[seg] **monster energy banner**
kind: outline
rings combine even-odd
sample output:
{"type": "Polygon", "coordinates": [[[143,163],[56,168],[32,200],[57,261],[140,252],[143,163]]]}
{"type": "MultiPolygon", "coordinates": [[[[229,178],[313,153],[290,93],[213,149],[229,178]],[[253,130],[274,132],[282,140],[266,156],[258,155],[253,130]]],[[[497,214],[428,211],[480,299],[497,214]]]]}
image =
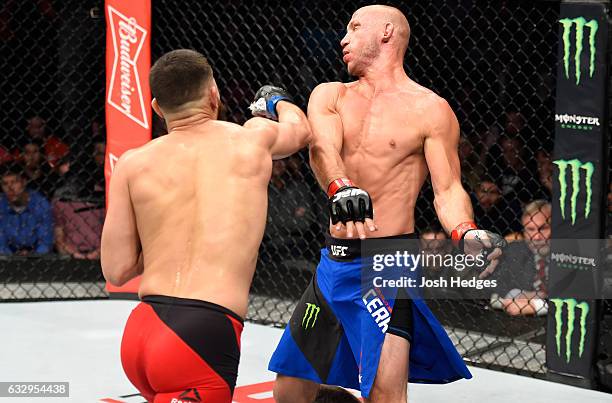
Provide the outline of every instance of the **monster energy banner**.
{"type": "Polygon", "coordinates": [[[547,365],[551,373],[569,375],[582,379],[582,384],[589,385],[592,378],[597,325],[597,298],[601,275],[599,239],[603,237],[604,226],[603,195],[607,177],[607,119],[606,110],[607,88],[607,50],[608,28],[606,16],[607,10],[603,4],[562,3],[560,12],[556,107],[555,114],[555,146],[553,158],[553,205],[551,254],[557,258],[551,260],[549,275],[549,308],[547,342],[547,365]],[[569,265],[567,256],[578,263],[569,265]]]}

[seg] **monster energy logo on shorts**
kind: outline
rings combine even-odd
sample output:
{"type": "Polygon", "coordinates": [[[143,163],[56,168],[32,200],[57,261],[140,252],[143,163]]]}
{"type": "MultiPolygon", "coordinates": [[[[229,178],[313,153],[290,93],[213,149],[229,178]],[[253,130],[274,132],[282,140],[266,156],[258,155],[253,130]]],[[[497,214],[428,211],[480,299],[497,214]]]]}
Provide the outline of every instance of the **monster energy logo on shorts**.
{"type": "Polygon", "coordinates": [[[307,330],[310,324],[310,328],[313,328],[316,322],[320,309],[317,305],[310,303],[306,303],[307,307],[302,321],[302,327],[307,330]]]}
{"type": "Polygon", "coordinates": [[[570,37],[572,26],[576,26],[575,43],[575,50],[574,59],[575,71],[574,73],[577,86],[580,82],[581,74],[581,56],[583,49],[584,27],[589,27],[589,37],[588,35],[590,61],[589,62],[589,77],[593,76],[595,69],[595,63],[596,53],[595,40],[598,27],[598,22],[595,20],[586,21],[584,17],[571,18],[564,18],[559,21],[563,27],[562,42],[563,40],[563,62],[566,78],[569,79],[570,61],[571,46],[570,37]]]}
{"type": "Polygon", "coordinates": [[[570,212],[572,225],[574,225],[576,220],[577,201],[580,193],[581,181],[581,170],[585,171],[585,189],[586,195],[585,218],[589,217],[591,209],[592,191],[592,179],[594,171],[594,167],[593,163],[589,162],[584,163],[577,159],[570,160],[555,160],[554,162],[559,168],[559,172],[560,196],[559,200],[562,218],[566,219],[566,201],[568,190],[568,185],[566,177],[567,168],[570,168],[571,187],[570,202],[570,212]]]}
{"type": "Polygon", "coordinates": [[[572,343],[572,338],[574,331],[576,315],[576,309],[580,310],[580,338],[578,348],[578,356],[582,357],[584,350],[585,339],[587,332],[586,321],[589,311],[589,306],[587,302],[582,302],[578,303],[575,299],[553,299],[549,300],[555,305],[555,337],[557,354],[561,357],[561,353],[563,324],[562,313],[564,304],[567,308],[567,322],[564,339],[565,345],[565,356],[567,364],[571,360],[572,343]]]}

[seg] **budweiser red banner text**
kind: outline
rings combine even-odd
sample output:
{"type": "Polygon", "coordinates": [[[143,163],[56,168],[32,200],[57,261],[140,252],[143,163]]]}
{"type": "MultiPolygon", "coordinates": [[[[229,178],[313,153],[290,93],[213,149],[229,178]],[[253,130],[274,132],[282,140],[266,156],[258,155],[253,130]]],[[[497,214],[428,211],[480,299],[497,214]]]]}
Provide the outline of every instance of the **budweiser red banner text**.
{"type": "MultiPolygon", "coordinates": [[[[106,27],[106,118],[107,140],[105,169],[107,197],[108,199],[108,187],[115,163],[125,151],[142,145],[151,139],[151,96],[149,87],[151,8],[150,0],[106,0],[105,5],[106,27]]],[[[132,293],[137,291],[138,281],[132,281],[120,288],[107,285],[109,292],[132,293]]]]}

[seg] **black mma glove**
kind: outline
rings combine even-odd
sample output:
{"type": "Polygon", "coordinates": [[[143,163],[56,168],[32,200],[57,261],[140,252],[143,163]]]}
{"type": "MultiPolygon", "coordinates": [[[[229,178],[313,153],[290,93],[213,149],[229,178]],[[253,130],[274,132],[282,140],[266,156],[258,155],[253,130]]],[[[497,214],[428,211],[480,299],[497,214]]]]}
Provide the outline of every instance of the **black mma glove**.
{"type": "Polygon", "coordinates": [[[283,99],[289,102],[294,102],[287,91],[283,88],[270,85],[264,85],[256,92],[254,101],[249,107],[253,116],[263,117],[274,120],[278,120],[278,116],[276,110],[276,104],[283,99]]]}
{"type": "Polygon", "coordinates": [[[329,198],[328,203],[332,225],[341,222],[345,225],[347,221],[364,222],[366,218],[373,219],[373,211],[372,202],[369,194],[365,191],[357,187],[349,180],[345,178],[341,178],[333,181],[328,188],[328,194],[329,198]]]}
{"type": "Polygon", "coordinates": [[[457,226],[451,233],[451,238],[454,245],[463,253],[465,252],[474,254],[478,251],[476,249],[481,248],[482,252],[485,256],[496,248],[504,249],[507,245],[507,242],[501,235],[485,230],[478,229],[475,223],[471,222],[466,222],[457,226]],[[466,245],[466,235],[473,231],[474,231],[467,240],[468,245],[466,245]],[[490,247],[486,247],[487,240],[491,245],[490,247]]]}
{"type": "Polygon", "coordinates": [[[500,235],[496,233],[490,231],[484,230],[473,230],[468,232],[476,231],[473,233],[471,233],[469,239],[464,239],[464,249],[467,249],[471,247],[471,243],[476,243],[475,247],[478,247],[478,243],[482,248],[480,253],[484,256],[485,260],[489,254],[494,250],[498,248],[502,250],[507,246],[507,241],[500,235]],[[490,243],[491,247],[486,247],[484,243],[488,241],[490,243]],[[466,243],[468,244],[466,248],[466,243]]]}
{"type": "Polygon", "coordinates": [[[507,245],[507,241],[500,235],[489,231],[478,229],[474,222],[465,222],[456,227],[451,233],[451,237],[454,245],[459,247],[460,252],[475,256],[480,255],[484,260],[484,270],[479,276],[479,278],[484,278],[492,274],[498,264],[500,254],[507,245]],[[489,255],[497,249],[501,250],[490,262],[488,259],[489,255]]]}

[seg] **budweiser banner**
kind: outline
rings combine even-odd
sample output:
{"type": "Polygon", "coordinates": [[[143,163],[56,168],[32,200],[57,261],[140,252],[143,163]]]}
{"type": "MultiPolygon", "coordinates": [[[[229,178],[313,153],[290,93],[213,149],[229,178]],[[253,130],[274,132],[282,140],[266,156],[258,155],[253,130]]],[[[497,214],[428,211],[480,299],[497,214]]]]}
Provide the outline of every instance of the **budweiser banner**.
{"type": "MultiPolygon", "coordinates": [[[[107,139],[105,173],[108,199],[108,187],[115,163],[125,151],[142,145],[151,139],[151,96],[148,82],[150,66],[150,56],[151,8],[150,0],[106,0],[105,5],[106,27],[106,117],[107,139]]],[[[134,280],[120,288],[107,285],[109,292],[131,293],[137,291],[138,281],[134,280]]]]}
{"type": "Polygon", "coordinates": [[[564,380],[590,386],[593,378],[593,362],[597,337],[597,327],[600,303],[599,298],[605,259],[601,259],[601,241],[604,234],[605,212],[604,201],[608,167],[606,154],[608,149],[607,126],[608,68],[607,55],[608,27],[606,7],[602,4],[562,3],[558,22],[559,36],[556,105],[555,110],[555,146],[553,158],[553,176],[551,261],[549,275],[549,301],[546,362],[551,377],[568,375],[564,380]]]}

